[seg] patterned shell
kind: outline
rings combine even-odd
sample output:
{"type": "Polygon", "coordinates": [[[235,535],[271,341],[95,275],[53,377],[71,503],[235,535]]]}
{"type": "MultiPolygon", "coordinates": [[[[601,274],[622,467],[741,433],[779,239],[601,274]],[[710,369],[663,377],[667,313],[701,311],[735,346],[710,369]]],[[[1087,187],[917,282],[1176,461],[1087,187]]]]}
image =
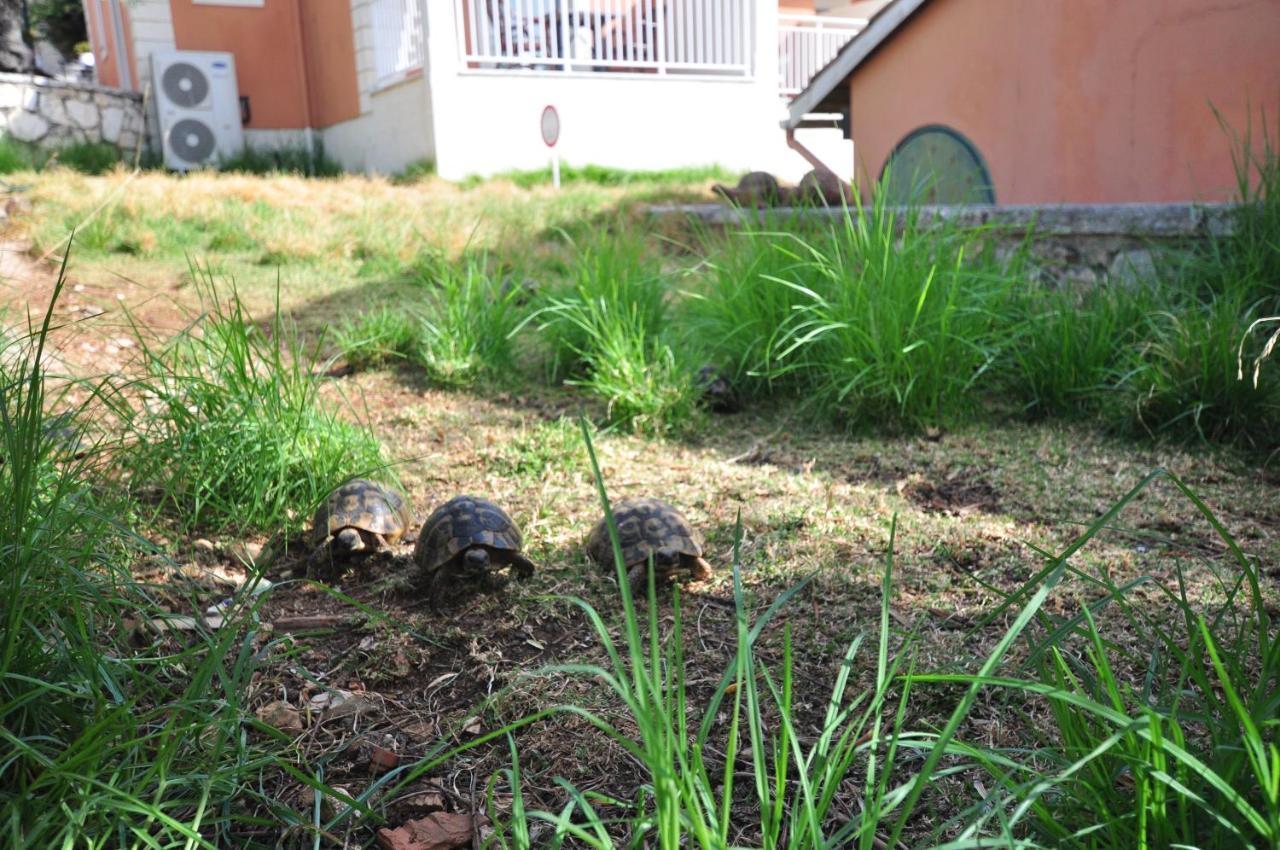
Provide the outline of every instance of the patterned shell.
{"type": "Polygon", "coordinates": [[[414,561],[425,570],[433,570],[445,564],[465,549],[475,545],[483,545],[494,549],[518,552],[522,546],[522,537],[518,528],[502,508],[490,501],[474,496],[463,495],[453,498],[435,510],[425,522],[418,538],[414,553],[414,561]]]}
{"type": "MultiPolygon", "coordinates": [[[[625,562],[628,567],[645,562],[653,550],[668,547],[679,553],[697,557],[702,555],[702,537],[671,504],[652,498],[639,498],[622,501],[612,506],[625,562]]],[[[600,565],[612,564],[612,547],[606,519],[602,518],[593,529],[587,541],[587,550],[590,557],[600,565]]]]}
{"type": "Polygon", "coordinates": [[[314,518],[314,532],[321,541],[347,527],[368,531],[382,536],[389,542],[395,542],[408,531],[412,523],[412,517],[408,503],[404,496],[393,488],[365,479],[353,479],[340,486],[318,508],[314,518]]]}

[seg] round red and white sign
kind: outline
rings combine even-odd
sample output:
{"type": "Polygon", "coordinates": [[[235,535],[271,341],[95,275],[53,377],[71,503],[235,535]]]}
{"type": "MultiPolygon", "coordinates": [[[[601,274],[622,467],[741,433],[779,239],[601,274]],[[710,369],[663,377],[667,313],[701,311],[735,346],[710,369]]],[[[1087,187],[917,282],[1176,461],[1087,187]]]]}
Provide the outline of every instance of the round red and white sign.
{"type": "Polygon", "coordinates": [[[542,138],[547,147],[554,147],[558,140],[560,132],[560,121],[558,112],[553,105],[547,105],[542,112],[540,124],[542,138]]]}

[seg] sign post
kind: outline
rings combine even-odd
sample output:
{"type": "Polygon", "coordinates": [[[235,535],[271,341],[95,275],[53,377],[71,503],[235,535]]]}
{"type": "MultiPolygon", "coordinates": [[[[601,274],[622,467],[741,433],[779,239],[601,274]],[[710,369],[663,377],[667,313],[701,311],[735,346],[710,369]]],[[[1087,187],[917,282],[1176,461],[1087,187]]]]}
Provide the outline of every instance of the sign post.
{"type": "Polygon", "coordinates": [[[553,185],[557,191],[560,187],[560,160],[558,152],[555,148],[560,132],[560,121],[558,112],[554,106],[548,104],[542,112],[540,122],[542,141],[551,149],[552,161],[552,171],[553,185]]]}

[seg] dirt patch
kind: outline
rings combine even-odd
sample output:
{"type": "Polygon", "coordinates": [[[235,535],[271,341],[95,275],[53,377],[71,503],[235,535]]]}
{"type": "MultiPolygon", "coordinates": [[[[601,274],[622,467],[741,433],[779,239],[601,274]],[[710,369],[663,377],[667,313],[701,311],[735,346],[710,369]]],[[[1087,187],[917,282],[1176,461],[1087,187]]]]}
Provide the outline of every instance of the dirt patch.
{"type": "Polygon", "coordinates": [[[940,480],[932,480],[917,474],[899,481],[896,488],[898,493],[927,512],[942,513],[952,516],[964,516],[975,512],[998,513],[1000,509],[998,494],[995,488],[980,476],[968,471],[958,471],[940,480]]]}

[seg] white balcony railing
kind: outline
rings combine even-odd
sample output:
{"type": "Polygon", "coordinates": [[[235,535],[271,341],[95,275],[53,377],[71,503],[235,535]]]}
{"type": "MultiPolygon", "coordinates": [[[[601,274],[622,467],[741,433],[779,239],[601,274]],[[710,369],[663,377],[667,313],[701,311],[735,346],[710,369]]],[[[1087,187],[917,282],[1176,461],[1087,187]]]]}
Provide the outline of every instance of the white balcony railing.
{"type": "Polygon", "coordinates": [[[371,0],[371,11],[375,69],[378,86],[389,85],[422,68],[425,56],[421,9],[418,0],[371,0]]]}
{"type": "Polygon", "coordinates": [[[653,73],[742,77],[751,75],[751,37],[755,4],[749,0],[456,0],[459,46],[465,70],[653,73]]]}
{"type": "Polygon", "coordinates": [[[867,19],[804,15],[779,15],[779,71],[780,93],[784,98],[790,98],[802,91],[816,73],[834,58],[844,45],[867,25],[867,19]]]}

